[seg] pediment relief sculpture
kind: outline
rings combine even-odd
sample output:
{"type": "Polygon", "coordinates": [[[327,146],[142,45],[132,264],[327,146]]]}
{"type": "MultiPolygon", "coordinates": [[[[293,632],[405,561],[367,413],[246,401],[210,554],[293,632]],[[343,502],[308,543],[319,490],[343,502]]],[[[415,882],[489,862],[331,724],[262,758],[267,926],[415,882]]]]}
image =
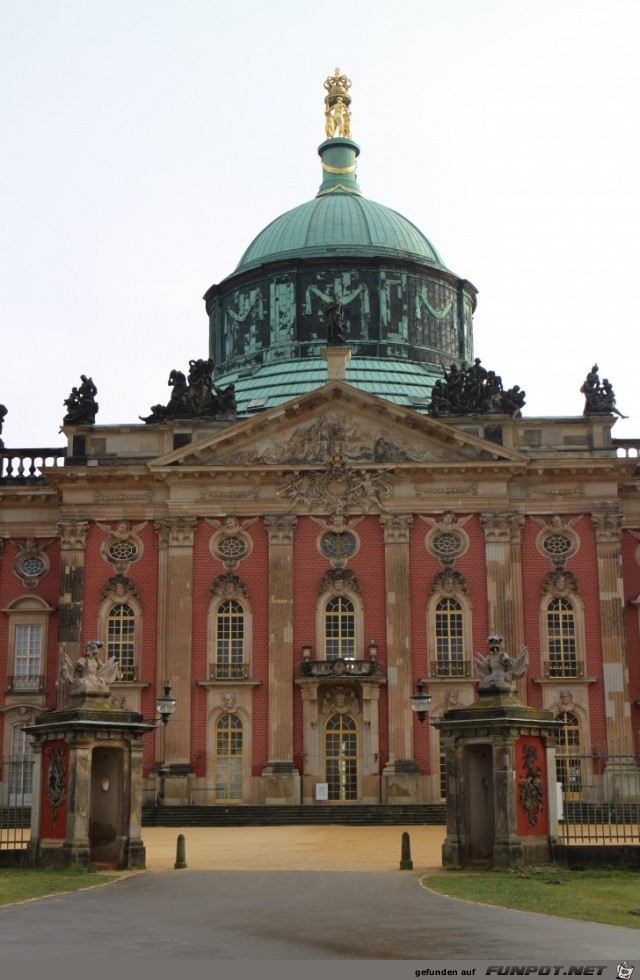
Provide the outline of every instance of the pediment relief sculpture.
{"type": "Polygon", "coordinates": [[[113,599],[120,602],[124,602],[129,599],[139,600],[139,595],[137,589],[133,581],[124,575],[120,574],[110,577],[103,587],[101,594],[103,599],[113,599]]]}
{"type": "Polygon", "coordinates": [[[325,695],[322,704],[322,714],[336,713],[341,714],[358,714],[360,710],[360,705],[355,692],[351,689],[343,687],[335,687],[329,689],[325,695]]]}

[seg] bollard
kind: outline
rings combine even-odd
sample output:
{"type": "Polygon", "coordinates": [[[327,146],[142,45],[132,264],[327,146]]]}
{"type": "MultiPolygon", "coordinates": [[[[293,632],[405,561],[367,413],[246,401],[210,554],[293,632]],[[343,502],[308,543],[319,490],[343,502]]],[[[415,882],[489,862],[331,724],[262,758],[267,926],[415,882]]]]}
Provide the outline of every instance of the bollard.
{"type": "Polygon", "coordinates": [[[184,835],[180,834],[177,838],[176,860],[174,864],[174,869],[182,869],[187,868],[186,857],[186,844],[184,835]]]}
{"type": "Polygon", "coordinates": [[[411,858],[410,837],[408,832],[403,832],[402,834],[401,857],[399,869],[402,870],[413,870],[413,862],[411,858]]]}

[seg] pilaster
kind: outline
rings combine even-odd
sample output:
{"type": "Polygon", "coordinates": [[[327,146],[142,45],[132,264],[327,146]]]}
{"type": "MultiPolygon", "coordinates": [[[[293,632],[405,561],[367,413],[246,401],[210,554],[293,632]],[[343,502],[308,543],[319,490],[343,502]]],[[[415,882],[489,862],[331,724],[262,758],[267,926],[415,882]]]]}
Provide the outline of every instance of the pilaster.
{"type": "Polygon", "coordinates": [[[268,739],[269,762],[263,774],[265,782],[265,803],[299,803],[299,774],[293,765],[293,538],[297,520],[296,516],[266,515],[264,519],[269,541],[269,716],[268,739]]]}
{"type": "Polygon", "coordinates": [[[592,514],[592,523],[595,530],[600,610],[602,655],[607,731],[607,745],[610,755],[634,751],[630,712],[629,678],[624,627],[624,596],[621,553],[623,514],[615,513],[592,514]]]}
{"type": "MultiPolygon", "coordinates": [[[[58,676],[65,654],[75,663],[81,655],[81,638],[83,606],[85,554],[86,541],[89,527],[88,521],[62,520],[56,525],[61,541],[60,570],[60,587],[58,609],[58,676]]],[[[58,685],[58,707],[62,706],[66,693],[63,686],[58,685]]]]}
{"type": "MultiPolygon", "coordinates": [[[[487,596],[490,633],[503,636],[505,649],[513,656],[517,656],[524,645],[523,594],[521,550],[521,537],[524,519],[522,515],[507,511],[503,512],[481,513],[480,520],[485,538],[486,571],[487,577],[487,596]]],[[[525,681],[519,683],[519,693],[525,703],[525,681]]]]}
{"type": "Polygon", "coordinates": [[[412,692],[412,661],[411,640],[409,547],[410,531],[413,519],[411,515],[380,515],[380,521],[384,536],[387,610],[387,661],[389,748],[389,762],[384,772],[393,771],[394,764],[413,760],[413,716],[410,699],[412,692]]]}
{"type": "Polygon", "coordinates": [[[159,541],[159,569],[157,681],[159,694],[166,680],[171,684],[173,694],[180,707],[159,737],[157,749],[164,761],[165,777],[165,804],[187,802],[186,776],[190,769],[191,659],[193,547],[197,518],[185,517],[159,519],[155,525],[159,541]]]}

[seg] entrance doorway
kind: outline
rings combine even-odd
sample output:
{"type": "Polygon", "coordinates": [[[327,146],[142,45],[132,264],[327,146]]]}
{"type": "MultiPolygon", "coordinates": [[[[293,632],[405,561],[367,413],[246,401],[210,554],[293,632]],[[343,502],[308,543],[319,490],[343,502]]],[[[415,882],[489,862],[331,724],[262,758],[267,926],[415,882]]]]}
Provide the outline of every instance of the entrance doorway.
{"type": "Polygon", "coordinates": [[[467,788],[466,807],[467,843],[467,857],[470,862],[475,861],[485,863],[492,862],[495,839],[495,825],[492,746],[488,744],[468,745],[465,749],[465,784],[467,788]]]}
{"type": "Polygon", "coordinates": [[[358,736],[356,722],[351,715],[335,713],[328,718],[325,727],[325,770],[328,787],[328,797],[330,801],[356,801],[358,797],[358,736]]]}

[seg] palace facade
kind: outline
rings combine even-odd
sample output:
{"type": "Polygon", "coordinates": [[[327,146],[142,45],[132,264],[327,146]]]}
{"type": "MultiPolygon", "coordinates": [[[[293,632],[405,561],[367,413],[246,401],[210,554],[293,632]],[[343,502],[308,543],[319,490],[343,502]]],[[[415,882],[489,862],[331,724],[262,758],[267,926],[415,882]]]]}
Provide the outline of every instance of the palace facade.
{"type": "MultiPolygon", "coordinates": [[[[66,697],[59,669],[66,655],[77,661],[89,640],[100,639],[120,665],[112,703],[154,717],[156,696],[168,681],[178,704],[170,724],[146,740],[144,782],[151,800],[163,774],[165,803],[432,802],[446,796],[437,730],[415,718],[409,699],[421,679],[432,698],[431,717],[476,698],[475,657],[496,633],[512,658],[528,647],[529,667],[518,688],[524,703],[546,708],[566,722],[558,754],[559,776],[579,798],[591,776],[578,761],[582,750],[630,750],[638,729],[640,689],[640,508],[637,440],[615,439],[615,397],[594,364],[576,398],[576,417],[531,417],[523,414],[525,394],[474,358],[472,324],[477,290],[448,269],[432,244],[408,219],[363,197],[355,175],[359,146],[350,138],[350,81],[338,71],[325,82],[326,139],[319,148],[323,178],[317,197],[275,220],[254,239],[232,274],[206,292],[210,357],[171,372],[172,398],[139,421],[103,426],[95,418],[95,384],[87,377],[67,399],[63,447],[34,450],[3,448],[0,484],[0,711],[0,758],[29,758],[30,747],[22,728],[66,697]]],[[[12,785],[9,766],[3,767],[4,798],[30,787],[12,785]]]]}

